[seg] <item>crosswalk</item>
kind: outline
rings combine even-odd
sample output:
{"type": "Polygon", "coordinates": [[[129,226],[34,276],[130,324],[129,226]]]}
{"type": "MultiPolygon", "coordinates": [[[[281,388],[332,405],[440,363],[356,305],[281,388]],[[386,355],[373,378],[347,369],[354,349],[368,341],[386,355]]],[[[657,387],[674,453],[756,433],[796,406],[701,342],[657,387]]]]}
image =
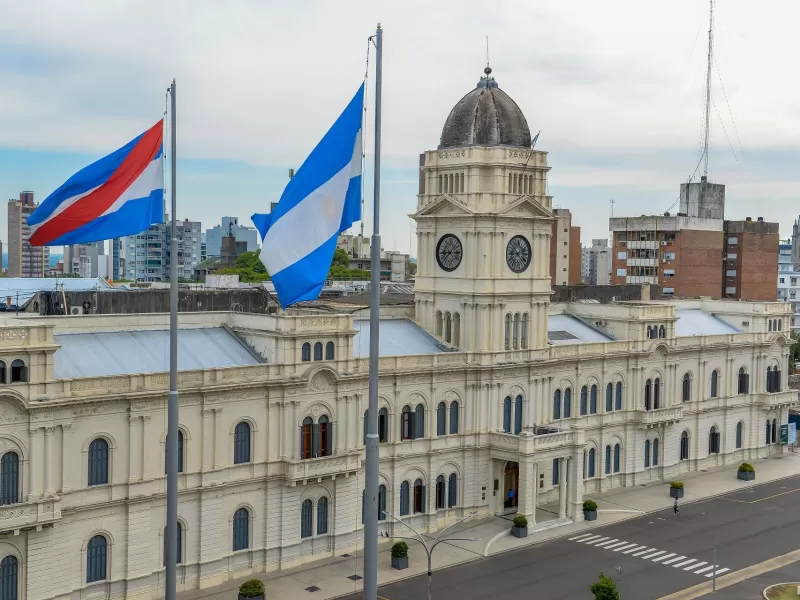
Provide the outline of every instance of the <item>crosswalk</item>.
{"type": "Polygon", "coordinates": [[[711,578],[715,574],[719,576],[731,570],[716,564],[716,572],[713,564],[703,561],[656,548],[629,542],[624,540],[592,534],[581,534],[567,539],[570,541],[596,547],[645,560],[711,578]]]}

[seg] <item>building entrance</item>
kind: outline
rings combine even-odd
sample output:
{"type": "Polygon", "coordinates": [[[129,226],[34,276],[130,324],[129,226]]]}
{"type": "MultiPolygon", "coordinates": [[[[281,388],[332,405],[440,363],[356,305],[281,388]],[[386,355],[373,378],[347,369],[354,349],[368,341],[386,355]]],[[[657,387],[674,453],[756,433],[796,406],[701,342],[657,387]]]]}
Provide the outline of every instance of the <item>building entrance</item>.
{"type": "Polygon", "coordinates": [[[504,499],[504,508],[506,511],[515,509],[518,504],[518,496],[519,468],[518,463],[514,462],[507,462],[504,471],[504,483],[503,487],[504,499]]]}

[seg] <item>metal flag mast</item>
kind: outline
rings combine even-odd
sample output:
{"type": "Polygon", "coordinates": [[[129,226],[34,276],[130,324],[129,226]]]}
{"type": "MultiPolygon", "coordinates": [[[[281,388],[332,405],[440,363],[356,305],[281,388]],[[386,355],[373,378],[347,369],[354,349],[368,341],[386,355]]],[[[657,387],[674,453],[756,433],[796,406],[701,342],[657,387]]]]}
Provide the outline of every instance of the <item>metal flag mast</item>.
{"type": "Polygon", "coordinates": [[[167,507],[165,539],[166,557],[165,600],[176,600],[176,583],[177,549],[180,542],[177,538],[178,462],[178,389],[177,362],[178,354],[177,323],[178,289],[176,215],[176,84],[174,78],[170,88],[171,106],[170,124],[171,140],[170,152],[171,166],[171,235],[170,258],[170,363],[167,436],[166,443],[167,483],[167,507]]]}
{"type": "Polygon", "coordinates": [[[380,256],[381,240],[379,231],[381,114],[382,58],[382,29],[378,23],[375,36],[376,58],[375,91],[375,135],[373,231],[371,238],[370,318],[369,382],[366,426],[365,456],[366,460],[364,504],[364,600],[377,600],[377,557],[378,535],[378,482],[379,444],[377,428],[379,369],[380,280],[380,256]]]}

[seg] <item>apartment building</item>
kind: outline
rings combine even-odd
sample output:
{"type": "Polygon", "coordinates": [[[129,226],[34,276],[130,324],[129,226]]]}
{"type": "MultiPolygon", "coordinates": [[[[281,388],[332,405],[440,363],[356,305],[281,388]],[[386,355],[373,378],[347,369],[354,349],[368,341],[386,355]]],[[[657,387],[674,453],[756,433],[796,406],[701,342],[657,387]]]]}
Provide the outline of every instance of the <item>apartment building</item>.
{"type": "Polygon", "coordinates": [[[582,281],[589,285],[606,285],[610,283],[611,267],[611,250],[608,244],[608,239],[592,239],[592,246],[582,248],[582,262],[581,267],[582,281]]]}
{"type": "Polygon", "coordinates": [[[26,221],[39,205],[34,200],[34,191],[21,191],[18,200],[10,199],[8,203],[8,267],[7,276],[12,277],[44,277],[49,269],[49,259],[50,249],[46,246],[31,246],[28,241],[32,233],[26,221]]]}
{"type": "Polygon", "coordinates": [[[555,219],[552,223],[550,242],[550,268],[551,286],[560,285],[574,285],[582,282],[582,257],[580,235],[580,227],[572,226],[572,215],[569,209],[554,208],[552,212],[555,219]]]}

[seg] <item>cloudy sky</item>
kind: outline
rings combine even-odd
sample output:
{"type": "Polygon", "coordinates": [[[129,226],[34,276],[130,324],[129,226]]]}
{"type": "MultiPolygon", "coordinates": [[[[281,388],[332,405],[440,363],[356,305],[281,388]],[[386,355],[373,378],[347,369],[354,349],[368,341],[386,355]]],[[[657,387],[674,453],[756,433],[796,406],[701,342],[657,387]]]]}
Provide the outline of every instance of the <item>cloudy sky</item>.
{"type": "MultiPolygon", "coordinates": [[[[0,193],[12,199],[22,189],[33,189],[40,201],[79,168],[127,142],[162,117],[169,80],[178,79],[179,217],[201,220],[205,229],[229,213],[245,221],[280,197],[290,167],[297,167],[354,94],[364,75],[368,37],[379,20],[385,29],[382,218],[383,247],[409,250],[413,227],[407,215],[415,210],[417,154],[436,147],[448,110],[477,83],[485,60],[485,35],[489,35],[491,64],[499,84],[521,106],[533,131],[542,131],[537,148],[549,151],[550,189],[556,206],[571,208],[586,245],[594,237],[606,237],[612,197],[615,216],[663,212],[676,200],[679,184],[693,172],[700,156],[709,4],[703,0],[674,0],[658,3],[635,0],[536,0],[338,1],[197,0],[0,0],[0,193]]],[[[795,62],[800,53],[798,0],[766,0],[758,5],[742,0],[717,2],[710,179],[727,184],[728,218],[761,217],[779,221],[785,238],[800,208],[798,153],[800,146],[800,87],[795,62]]],[[[6,240],[6,212],[0,213],[0,239],[6,240]]]]}

